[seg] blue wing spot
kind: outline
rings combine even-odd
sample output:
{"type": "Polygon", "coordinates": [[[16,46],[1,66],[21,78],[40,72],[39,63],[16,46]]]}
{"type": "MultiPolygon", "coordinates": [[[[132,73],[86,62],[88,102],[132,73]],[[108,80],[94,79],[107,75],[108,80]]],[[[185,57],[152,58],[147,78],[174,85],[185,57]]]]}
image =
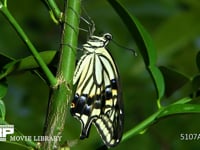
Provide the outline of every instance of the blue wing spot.
{"type": "Polygon", "coordinates": [[[87,104],[84,106],[83,113],[84,114],[88,116],[90,115],[91,111],[91,106],[88,106],[87,104]]]}
{"type": "Polygon", "coordinates": [[[118,87],[116,79],[112,79],[111,82],[112,89],[118,89],[118,87]]]}
{"type": "Polygon", "coordinates": [[[105,100],[111,99],[112,97],[112,90],[110,86],[107,86],[105,89],[105,100]]]}

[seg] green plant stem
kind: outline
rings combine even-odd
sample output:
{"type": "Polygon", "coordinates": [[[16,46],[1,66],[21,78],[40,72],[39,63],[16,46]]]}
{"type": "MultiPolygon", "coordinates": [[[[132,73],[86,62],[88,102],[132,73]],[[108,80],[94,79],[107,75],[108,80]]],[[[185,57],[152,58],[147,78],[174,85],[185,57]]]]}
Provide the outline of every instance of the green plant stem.
{"type": "Polygon", "coordinates": [[[62,21],[62,18],[63,14],[58,7],[55,1],[53,0],[41,0],[46,6],[48,9],[51,17],[56,24],[57,24],[62,21]]]}
{"type": "Polygon", "coordinates": [[[155,122],[156,117],[159,115],[162,110],[161,110],[157,111],[157,112],[153,114],[149,117],[143,121],[135,127],[128,131],[123,135],[122,141],[123,141],[127,140],[135,135],[138,135],[136,134],[143,132],[141,131],[145,131],[145,129],[155,122]]]}
{"type": "Polygon", "coordinates": [[[47,66],[36,49],[29,39],[25,33],[19,25],[15,19],[9,11],[6,6],[4,6],[0,1],[0,11],[2,12],[9,22],[13,27],[24,42],[27,46],[34,57],[36,61],[42,69],[44,72],[51,86],[53,87],[57,84],[57,80],[47,66]]]}
{"type": "MultiPolygon", "coordinates": [[[[81,0],[67,0],[67,8],[65,2],[65,6],[64,17],[65,20],[63,25],[60,52],[60,60],[57,75],[57,77],[60,82],[58,88],[54,89],[53,90],[49,103],[46,120],[45,124],[44,133],[47,136],[59,136],[62,134],[65,122],[67,111],[67,105],[70,99],[71,99],[72,91],[72,81],[75,65],[76,51],[74,47],[77,47],[78,33],[78,29],[80,14],[80,10],[81,0]]],[[[49,150],[51,150],[55,148],[57,149],[59,147],[59,143],[56,141],[52,142],[46,142],[42,145],[42,149],[49,150]]]]}
{"type": "Polygon", "coordinates": [[[62,14],[54,0],[47,0],[48,3],[51,9],[58,20],[60,20],[62,15],[60,14],[62,14]]]}

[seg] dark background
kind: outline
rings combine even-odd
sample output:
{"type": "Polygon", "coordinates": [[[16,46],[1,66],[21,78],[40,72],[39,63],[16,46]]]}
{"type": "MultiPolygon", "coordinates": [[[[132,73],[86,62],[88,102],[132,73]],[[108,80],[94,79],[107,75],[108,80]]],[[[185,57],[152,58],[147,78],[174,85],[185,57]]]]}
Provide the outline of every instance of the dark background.
{"type": "MultiPolygon", "coordinates": [[[[157,49],[157,65],[162,65],[170,67],[183,73],[188,77],[192,77],[198,72],[195,61],[196,55],[200,47],[200,5],[199,0],[121,0],[122,4],[129,10],[131,14],[137,17],[141,23],[150,34],[157,49]]],[[[120,73],[125,111],[125,132],[132,128],[157,110],[156,101],[156,91],[149,75],[145,68],[142,58],[128,30],[109,4],[104,0],[83,0],[82,4],[87,13],[94,21],[96,25],[96,35],[107,32],[111,33],[115,41],[128,48],[135,48],[139,56],[136,57],[129,51],[116,45],[111,42],[109,48],[116,62],[120,73]]],[[[31,72],[23,72],[16,75],[9,76],[8,81],[9,88],[7,95],[4,99],[6,106],[6,119],[10,124],[14,124],[16,128],[25,135],[41,135],[42,133],[49,92],[49,88],[41,79],[31,72]]],[[[200,115],[197,114],[189,115],[173,116],[161,120],[147,129],[145,133],[137,135],[113,149],[120,150],[124,148],[128,150],[136,149],[143,150],[149,149],[156,150],[197,149],[200,145],[200,141],[180,141],[180,133],[200,133],[200,123],[199,119],[200,115]]],[[[52,22],[47,10],[41,1],[37,0],[20,0],[16,1],[8,1],[8,8],[32,41],[36,48],[41,51],[50,50],[58,50],[60,42],[60,27],[52,22]]],[[[14,58],[22,58],[30,55],[29,51],[5,18],[0,14],[0,52],[14,58]]],[[[72,150],[94,149],[101,145],[101,140],[95,128],[92,127],[89,138],[85,140],[80,141],[79,136],[81,128],[80,122],[76,120],[68,113],[65,128],[65,133],[62,139],[67,139],[70,145],[73,145],[72,150]]],[[[181,97],[185,93],[177,92],[169,98],[164,98],[161,104],[166,105],[181,97]]],[[[0,142],[1,149],[8,149],[23,150],[24,148],[14,145],[7,144],[0,142]]],[[[80,31],[79,42],[79,47],[87,40],[87,33],[80,31]]],[[[87,29],[87,25],[82,19],[80,28],[87,29]]],[[[89,17],[83,12],[82,15],[86,20],[89,17]]],[[[59,6],[63,7],[61,1],[58,1],[59,6]]]]}

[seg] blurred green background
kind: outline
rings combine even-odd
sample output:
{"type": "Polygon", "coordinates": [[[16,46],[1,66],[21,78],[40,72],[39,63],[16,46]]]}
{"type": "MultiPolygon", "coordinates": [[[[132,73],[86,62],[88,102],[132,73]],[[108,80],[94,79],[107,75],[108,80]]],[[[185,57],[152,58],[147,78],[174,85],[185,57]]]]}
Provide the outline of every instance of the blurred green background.
{"type": "MultiPolygon", "coordinates": [[[[195,60],[196,55],[200,48],[200,0],[121,0],[122,4],[129,10],[132,15],[136,16],[151,36],[157,49],[157,56],[158,58],[157,65],[167,66],[179,71],[191,78],[198,73],[195,60]]],[[[7,95],[4,99],[6,106],[6,119],[9,123],[14,124],[17,129],[26,135],[41,135],[43,128],[49,92],[49,88],[41,79],[31,72],[24,72],[9,76],[8,81],[8,91],[7,95]]],[[[156,101],[156,92],[151,79],[148,73],[145,69],[143,61],[138,51],[138,56],[136,57],[129,51],[117,46],[111,42],[109,48],[115,60],[118,67],[121,79],[125,112],[125,123],[124,132],[129,130],[149,116],[157,110],[156,101]]],[[[141,150],[177,150],[198,149],[200,146],[200,140],[184,141],[180,140],[180,133],[200,133],[200,127],[199,114],[193,115],[172,116],[161,120],[152,126],[143,134],[135,136],[127,141],[112,149],[119,150],[125,148],[128,150],[136,149],[141,150]]],[[[60,27],[52,22],[47,10],[41,1],[31,0],[8,1],[8,8],[30,38],[37,49],[41,51],[50,50],[58,50],[60,43],[60,27]]],[[[128,30],[106,0],[83,0],[82,4],[87,13],[94,21],[96,25],[96,35],[107,32],[113,34],[113,39],[125,47],[138,49],[128,30]]],[[[28,49],[2,15],[0,15],[0,52],[14,58],[22,58],[30,55],[28,49]]],[[[68,113],[63,140],[67,139],[69,144],[72,145],[72,150],[95,150],[102,142],[95,128],[92,126],[89,138],[85,140],[79,140],[79,136],[81,128],[81,124],[68,113]]],[[[177,92],[170,97],[162,99],[162,104],[166,105],[183,96],[186,93],[177,92]]],[[[1,149],[23,150],[24,148],[14,145],[7,144],[0,142],[1,149]]],[[[79,48],[87,40],[87,33],[80,31],[79,42],[79,48]]],[[[87,24],[81,20],[80,28],[87,29],[87,24]]],[[[87,15],[83,12],[82,16],[88,20],[87,15]]],[[[60,7],[63,7],[61,1],[57,1],[60,7]]]]}

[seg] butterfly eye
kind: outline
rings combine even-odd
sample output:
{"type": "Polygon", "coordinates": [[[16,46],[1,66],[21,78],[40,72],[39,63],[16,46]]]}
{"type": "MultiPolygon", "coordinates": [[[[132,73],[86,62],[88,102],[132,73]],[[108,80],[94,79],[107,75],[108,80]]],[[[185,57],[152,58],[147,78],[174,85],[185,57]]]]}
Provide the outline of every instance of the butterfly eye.
{"type": "Polygon", "coordinates": [[[109,33],[105,33],[103,37],[108,41],[110,41],[112,39],[112,35],[109,33]]]}
{"type": "Polygon", "coordinates": [[[73,116],[81,122],[82,126],[82,130],[80,138],[83,139],[89,136],[89,131],[92,123],[94,124],[103,141],[107,147],[112,147],[116,145],[120,142],[122,136],[123,130],[123,123],[124,113],[123,109],[119,83],[119,77],[117,69],[115,64],[110,54],[105,47],[109,42],[112,38],[112,34],[106,33],[102,37],[92,36],[83,46],[83,50],[87,52],[81,57],[76,67],[74,75],[73,84],[77,84],[77,89],[76,89],[74,98],[72,102],[70,111],[73,116]],[[104,43],[102,45],[102,38],[104,43]]]}

